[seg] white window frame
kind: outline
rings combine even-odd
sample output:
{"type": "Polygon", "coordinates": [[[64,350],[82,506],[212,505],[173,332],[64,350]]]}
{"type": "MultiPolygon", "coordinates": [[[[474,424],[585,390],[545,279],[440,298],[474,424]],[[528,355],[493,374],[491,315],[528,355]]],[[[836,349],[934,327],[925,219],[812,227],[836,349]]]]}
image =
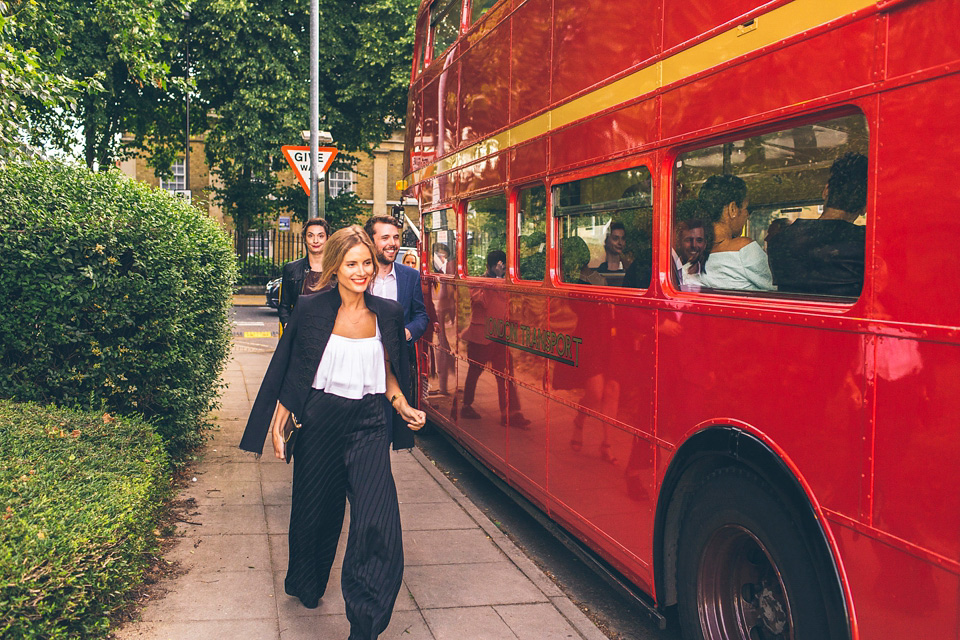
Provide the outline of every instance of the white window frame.
{"type": "Polygon", "coordinates": [[[168,179],[160,178],[160,187],[171,192],[186,190],[185,161],[182,157],[172,163],[171,168],[172,174],[172,179],[168,179]]]}
{"type": "Polygon", "coordinates": [[[355,192],[355,180],[353,171],[336,170],[332,170],[327,173],[326,180],[330,198],[334,198],[342,193],[347,192],[355,192]]]}

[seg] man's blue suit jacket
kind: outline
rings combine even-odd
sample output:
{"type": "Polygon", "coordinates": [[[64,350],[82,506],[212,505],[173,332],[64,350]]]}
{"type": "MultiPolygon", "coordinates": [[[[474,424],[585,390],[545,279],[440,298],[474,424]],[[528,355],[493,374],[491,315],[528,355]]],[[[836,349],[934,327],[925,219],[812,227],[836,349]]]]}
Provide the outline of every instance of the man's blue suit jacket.
{"type": "Polygon", "coordinates": [[[428,320],[425,308],[421,283],[420,273],[416,270],[398,262],[393,263],[397,280],[398,302],[403,308],[405,328],[409,330],[411,334],[410,346],[422,336],[427,326],[428,320]]]}

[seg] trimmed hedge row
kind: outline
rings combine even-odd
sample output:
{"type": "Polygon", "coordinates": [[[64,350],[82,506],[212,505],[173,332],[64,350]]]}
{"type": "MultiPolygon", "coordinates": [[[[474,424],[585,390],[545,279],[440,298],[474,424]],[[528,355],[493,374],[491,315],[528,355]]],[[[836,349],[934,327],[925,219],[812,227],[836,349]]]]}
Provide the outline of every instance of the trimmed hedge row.
{"type": "Polygon", "coordinates": [[[206,415],[217,399],[219,376],[230,350],[229,310],[237,266],[229,236],[202,212],[167,193],[128,179],[115,171],[101,173],[49,163],[9,167],[0,171],[0,200],[5,208],[0,224],[0,388],[0,397],[140,415],[152,422],[175,456],[201,442],[206,415]]]}
{"type": "Polygon", "coordinates": [[[165,498],[170,495],[170,463],[161,440],[147,423],[133,418],[112,418],[108,415],[0,401],[0,638],[53,638],[104,637],[109,626],[109,614],[125,604],[125,591],[142,580],[143,573],[157,547],[155,526],[165,498]]]}

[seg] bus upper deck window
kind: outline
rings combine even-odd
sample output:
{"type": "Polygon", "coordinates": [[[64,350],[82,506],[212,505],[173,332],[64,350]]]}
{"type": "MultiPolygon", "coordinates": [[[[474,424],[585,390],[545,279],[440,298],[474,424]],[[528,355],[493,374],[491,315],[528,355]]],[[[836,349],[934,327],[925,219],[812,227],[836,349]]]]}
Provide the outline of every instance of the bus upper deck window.
{"type": "Polygon", "coordinates": [[[423,230],[426,240],[425,245],[429,247],[430,255],[429,273],[452,275],[456,273],[456,218],[454,209],[445,209],[426,213],[423,217],[423,230]]]}
{"type": "MultiPolygon", "coordinates": [[[[490,256],[495,252],[504,253],[506,249],[506,223],[507,211],[506,198],[502,193],[468,202],[466,212],[466,275],[471,276],[489,276],[490,256]]],[[[504,277],[502,272],[495,277],[504,277]]]]}
{"type": "Polygon", "coordinates": [[[865,259],[868,130],[863,115],[852,115],[707,147],[680,155],[676,164],[672,280],[680,290],[774,292],[803,296],[857,298],[862,291],[865,259]]]}
{"type": "Polygon", "coordinates": [[[423,71],[428,43],[428,28],[427,30],[428,21],[424,18],[417,27],[416,38],[417,54],[416,52],[415,74],[418,76],[423,71]]]}
{"type": "Polygon", "coordinates": [[[546,190],[543,185],[520,189],[517,198],[517,227],[519,232],[516,261],[518,277],[523,280],[542,281],[545,275],[546,261],[546,190]]]}
{"type": "Polygon", "coordinates": [[[554,189],[554,214],[558,219],[560,230],[560,278],[562,282],[634,288],[648,288],[652,272],[652,183],[649,170],[644,166],[558,185],[554,189]]]}
{"type": "Polygon", "coordinates": [[[432,38],[432,60],[436,60],[442,53],[454,43],[459,35],[462,7],[461,0],[450,0],[446,2],[438,0],[430,7],[430,18],[432,38]]]}

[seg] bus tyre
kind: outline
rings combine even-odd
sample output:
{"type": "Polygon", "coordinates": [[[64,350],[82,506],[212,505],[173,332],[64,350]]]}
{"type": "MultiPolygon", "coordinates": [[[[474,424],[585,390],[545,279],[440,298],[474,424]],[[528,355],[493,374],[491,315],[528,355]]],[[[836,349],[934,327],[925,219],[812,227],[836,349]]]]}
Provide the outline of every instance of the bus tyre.
{"type": "Polygon", "coordinates": [[[829,628],[826,603],[820,589],[815,565],[819,560],[804,540],[791,512],[764,481],[746,469],[731,467],[715,471],[707,477],[692,497],[681,523],[677,571],[680,622],[687,640],[823,640],[834,637],[829,628]]]}

